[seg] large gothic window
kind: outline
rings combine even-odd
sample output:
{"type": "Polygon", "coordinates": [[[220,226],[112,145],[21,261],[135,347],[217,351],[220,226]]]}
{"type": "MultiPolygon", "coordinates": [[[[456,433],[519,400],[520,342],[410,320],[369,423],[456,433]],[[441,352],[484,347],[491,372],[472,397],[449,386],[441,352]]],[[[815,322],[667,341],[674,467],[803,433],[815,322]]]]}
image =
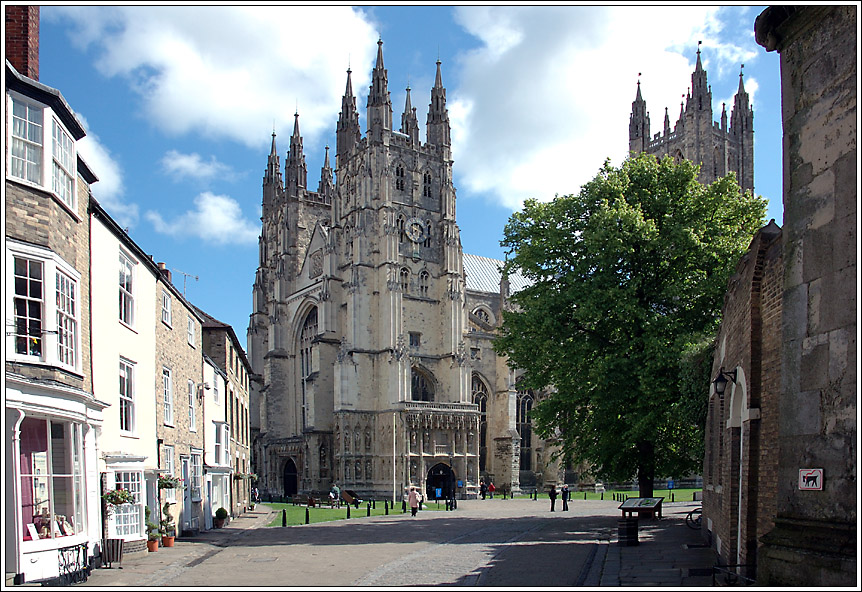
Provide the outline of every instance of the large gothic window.
{"type": "Polygon", "coordinates": [[[478,406],[479,414],[479,469],[480,473],[486,471],[487,443],[487,409],[488,389],[483,380],[475,373],[472,379],[472,402],[478,406]]]}
{"type": "Polygon", "coordinates": [[[307,409],[307,383],[313,369],[313,351],[315,346],[314,339],[318,332],[318,319],[317,308],[313,308],[306,317],[300,335],[299,345],[300,355],[300,374],[302,393],[302,420],[303,428],[306,427],[307,409]]]}
{"type": "Polygon", "coordinates": [[[423,401],[430,402],[434,400],[434,388],[432,378],[417,368],[412,368],[411,393],[411,400],[416,401],[423,401]]]}
{"type": "Polygon", "coordinates": [[[530,415],[534,401],[534,397],[531,391],[525,392],[518,392],[517,399],[516,428],[521,438],[520,459],[520,470],[525,471],[533,470],[532,461],[532,429],[530,415]]]}

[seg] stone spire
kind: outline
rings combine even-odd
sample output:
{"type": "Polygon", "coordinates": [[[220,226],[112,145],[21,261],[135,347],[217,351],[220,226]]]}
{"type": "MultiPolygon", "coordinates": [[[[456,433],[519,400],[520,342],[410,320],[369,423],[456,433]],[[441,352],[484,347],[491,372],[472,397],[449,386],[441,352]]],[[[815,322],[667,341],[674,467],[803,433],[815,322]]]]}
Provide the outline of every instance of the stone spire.
{"type": "Polygon", "coordinates": [[[333,171],[330,165],[330,161],[329,152],[330,148],[328,144],[325,147],[325,158],[323,167],[321,169],[321,175],[318,189],[318,193],[328,201],[334,195],[333,171]]]}
{"type": "Polygon", "coordinates": [[[297,195],[297,189],[307,187],[307,169],[303,149],[303,143],[299,128],[299,116],[297,111],[295,117],[294,130],[290,140],[290,147],[286,163],[286,183],[287,189],[290,195],[297,195]]]}
{"type": "Polygon", "coordinates": [[[406,89],[406,98],[404,111],[402,115],[401,132],[410,137],[411,146],[419,146],[419,130],[418,119],[416,115],[416,108],[411,105],[410,85],[406,89]]]}
{"type": "Polygon", "coordinates": [[[749,103],[749,97],[744,87],[742,68],[745,68],[742,64],[739,76],[739,84],[737,92],[734,98],[734,105],[731,112],[730,129],[732,135],[739,136],[753,128],[753,111],[749,103]]]}
{"type": "Polygon", "coordinates": [[[361,132],[359,124],[359,117],[356,105],[356,99],[353,93],[351,75],[351,70],[348,69],[345,93],[342,99],[342,106],[337,125],[336,132],[336,168],[339,168],[340,163],[354,147],[361,137],[361,132]]]}
{"type": "Polygon", "coordinates": [[[283,188],[279,159],[276,146],[276,134],[274,130],[272,133],[272,138],[271,151],[267,160],[267,168],[263,180],[264,185],[271,185],[278,188],[279,190],[283,188]]]}
{"type": "Polygon", "coordinates": [[[711,91],[707,81],[707,74],[703,67],[700,46],[702,42],[699,41],[698,45],[696,65],[695,70],[692,75],[692,88],[691,99],[689,105],[697,111],[707,111],[711,120],[711,110],[712,98],[711,91]]]}
{"type": "Polygon", "coordinates": [[[387,72],[383,65],[382,40],[378,40],[378,50],[376,64],[372,74],[372,83],[370,87],[367,105],[367,113],[369,137],[372,141],[381,141],[383,132],[392,130],[392,109],[387,80],[387,72]]]}
{"type": "Polygon", "coordinates": [[[637,87],[636,97],[632,104],[632,111],[630,116],[629,133],[629,151],[637,153],[645,151],[649,143],[650,129],[649,115],[646,109],[646,105],[641,93],[640,72],[637,87]]]}
{"type": "Polygon", "coordinates": [[[450,134],[450,126],[447,107],[446,109],[446,91],[442,84],[441,61],[438,59],[436,63],[437,68],[436,75],[435,84],[431,91],[431,101],[429,108],[427,119],[427,142],[434,145],[447,147],[451,145],[450,134]]]}

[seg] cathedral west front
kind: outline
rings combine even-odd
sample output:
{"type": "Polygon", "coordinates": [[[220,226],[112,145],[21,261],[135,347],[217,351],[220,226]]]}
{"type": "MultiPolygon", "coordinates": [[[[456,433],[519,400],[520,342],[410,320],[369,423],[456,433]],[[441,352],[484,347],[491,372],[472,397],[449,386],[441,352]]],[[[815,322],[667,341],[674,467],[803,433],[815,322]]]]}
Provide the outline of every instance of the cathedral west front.
{"type": "Polygon", "coordinates": [[[257,377],[253,389],[253,412],[261,417],[253,452],[260,490],[273,495],[322,494],[334,484],[366,497],[400,499],[405,487],[419,486],[428,498],[475,495],[481,477],[493,480],[498,489],[513,490],[562,478],[543,443],[534,437],[528,420],[535,394],[517,391],[516,374],[490,346],[510,294],[524,285],[521,276],[502,277],[499,261],[463,253],[456,218],[456,192],[453,183],[449,116],[439,60],[427,115],[424,143],[409,88],[399,127],[394,122],[380,41],[367,104],[367,131],[363,137],[349,70],[337,126],[334,167],[328,146],[316,191],[310,191],[297,114],[282,174],[274,133],[263,185],[260,261],[253,288],[253,307],[248,334],[248,354],[257,377]]]}
{"type": "MultiPolygon", "coordinates": [[[[349,69],[337,124],[334,161],[327,146],[316,192],[310,190],[297,113],[282,173],[274,132],[263,183],[262,224],[248,336],[248,355],[255,373],[250,396],[253,439],[253,463],[261,493],[280,496],[325,494],[334,483],[367,498],[399,500],[407,486],[419,486],[427,498],[476,496],[480,479],[493,480],[498,490],[514,492],[566,482],[584,486],[588,477],[568,469],[553,455],[555,449],[534,434],[529,413],[542,394],[518,390],[518,374],[491,346],[511,294],[525,285],[524,277],[501,275],[501,261],[463,253],[457,222],[449,117],[439,60],[425,123],[425,141],[421,142],[419,122],[408,87],[399,126],[394,120],[380,40],[366,105],[366,134],[362,133],[349,69]]],[[[729,126],[724,108],[719,123],[712,121],[711,91],[698,53],[688,98],[673,129],[666,114],[664,132],[651,137],[648,114],[639,83],[629,125],[629,149],[698,161],[704,182],[735,170],[744,190],[753,188],[753,116],[741,78],[729,126]]]]}

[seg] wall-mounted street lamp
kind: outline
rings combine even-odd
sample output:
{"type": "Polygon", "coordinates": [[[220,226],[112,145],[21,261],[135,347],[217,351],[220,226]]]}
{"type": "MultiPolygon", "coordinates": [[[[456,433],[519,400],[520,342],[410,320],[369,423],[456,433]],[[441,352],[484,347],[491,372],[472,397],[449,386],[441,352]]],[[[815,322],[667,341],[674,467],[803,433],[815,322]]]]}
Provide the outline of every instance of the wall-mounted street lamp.
{"type": "Polygon", "coordinates": [[[722,366],[717,376],[713,381],[715,387],[715,391],[722,400],[728,383],[730,380],[736,385],[737,372],[736,368],[730,372],[725,372],[722,366]]]}

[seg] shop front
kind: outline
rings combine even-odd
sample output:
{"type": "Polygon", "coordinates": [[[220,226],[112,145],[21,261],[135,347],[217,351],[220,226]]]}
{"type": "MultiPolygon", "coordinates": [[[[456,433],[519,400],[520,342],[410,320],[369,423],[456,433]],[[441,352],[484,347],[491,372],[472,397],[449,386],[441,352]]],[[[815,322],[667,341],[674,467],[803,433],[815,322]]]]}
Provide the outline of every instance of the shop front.
{"type": "Polygon", "coordinates": [[[73,388],[14,376],[7,373],[5,396],[6,435],[12,439],[6,448],[5,501],[5,558],[7,571],[14,573],[15,584],[34,582],[69,583],[86,580],[99,549],[101,525],[96,451],[97,431],[101,423],[104,406],[87,393],[73,388]]]}

